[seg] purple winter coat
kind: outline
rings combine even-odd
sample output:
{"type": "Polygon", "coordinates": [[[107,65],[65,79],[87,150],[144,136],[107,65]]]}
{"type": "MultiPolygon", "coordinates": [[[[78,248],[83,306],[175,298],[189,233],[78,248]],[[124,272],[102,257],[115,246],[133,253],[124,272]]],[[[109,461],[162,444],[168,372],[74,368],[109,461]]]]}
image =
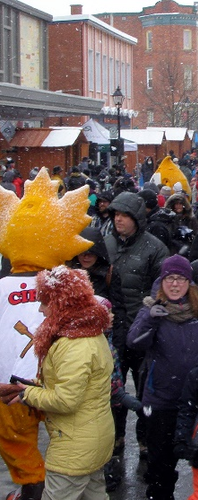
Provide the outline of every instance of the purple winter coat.
{"type": "Polygon", "coordinates": [[[145,305],[138,313],[134,322],[130,328],[127,337],[127,347],[139,350],[146,350],[147,370],[147,378],[144,386],[142,402],[144,406],[151,406],[154,410],[173,409],[177,409],[178,405],[178,399],[181,395],[184,381],[188,373],[198,362],[198,319],[191,319],[180,323],[171,321],[166,317],[158,317],[152,318],[150,315],[150,309],[145,305]]]}

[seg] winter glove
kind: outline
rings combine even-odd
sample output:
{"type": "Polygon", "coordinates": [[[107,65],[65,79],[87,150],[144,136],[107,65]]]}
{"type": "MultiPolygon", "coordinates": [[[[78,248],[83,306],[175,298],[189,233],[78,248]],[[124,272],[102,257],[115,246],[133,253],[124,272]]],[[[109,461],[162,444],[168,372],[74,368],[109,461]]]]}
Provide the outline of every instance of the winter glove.
{"type": "Polygon", "coordinates": [[[150,316],[154,318],[155,317],[162,317],[168,315],[168,313],[166,309],[163,305],[159,304],[155,304],[151,307],[150,312],[150,316]]]}
{"type": "Polygon", "coordinates": [[[5,404],[7,404],[13,399],[21,392],[21,388],[16,384],[8,384],[0,383],[0,401],[1,401],[5,404]]]}
{"type": "Polygon", "coordinates": [[[183,459],[190,460],[192,457],[192,451],[187,445],[185,442],[179,442],[181,443],[177,443],[174,447],[174,454],[177,459],[183,459]]]}
{"type": "Polygon", "coordinates": [[[117,391],[113,394],[111,398],[111,402],[112,406],[119,404],[120,404],[133,411],[137,411],[141,409],[142,407],[142,403],[135,397],[134,397],[127,393],[125,393],[125,391],[123,387],[119,387],[117,391]]]}

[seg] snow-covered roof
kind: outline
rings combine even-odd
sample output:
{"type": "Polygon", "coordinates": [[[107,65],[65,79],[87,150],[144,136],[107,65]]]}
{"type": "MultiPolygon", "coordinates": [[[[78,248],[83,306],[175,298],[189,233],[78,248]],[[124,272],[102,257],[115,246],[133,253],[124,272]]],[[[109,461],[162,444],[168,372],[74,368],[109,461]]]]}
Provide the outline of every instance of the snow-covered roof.
{"type": "Polygon", "coordinates": [[[121,129],[121,137],[124,139],[135,142],[138,145],[161,145],[164,137],[164,132],[159,130],[143,129],[121,129]]]}
{"type": "Polygon", "coordinates": [[[187,132],[187,128],[183,127],[147,127],[147,130],[158,131],[162,131],[166,134],[165,135],[166,140],[171,141],[182,141],[185,139],[187,132]]]}
{"type": "Polygon", "coordinates": [[[121,31],[106,23],[102,21],[96,17],[92,15],[77,14],[77,15],[62,16],[56,17],[53,18],[53,22],[71,22],[88,22],[93,25],[97,26],[98,28],[103,30],[119,38],[124,40],[129,43],[133,44],[137,44],[138,41],[137,38],[131,36],[126,33],[121,31]]]}
{"type": "Polygon", "coordinates": [[[41,147],[64,147],[72,145],[75,142],[79,135],[82,130],[82,127],[53,127],[53,130],[50,130],[49,134],[41,145],[41,147]]]}

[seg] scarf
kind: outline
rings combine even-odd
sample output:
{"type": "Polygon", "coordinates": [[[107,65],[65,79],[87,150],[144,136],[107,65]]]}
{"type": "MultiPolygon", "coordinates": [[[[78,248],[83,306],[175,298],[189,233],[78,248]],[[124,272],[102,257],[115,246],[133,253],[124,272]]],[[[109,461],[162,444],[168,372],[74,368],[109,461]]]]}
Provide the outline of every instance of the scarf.
{"type": "MultiPolygon", "coordinates": [[[[168,301],[167,300],[166,309],[168,313],[169,314],[165,317],[173,322],[180,323],[181,323],[188,320],[193,318],[194,316],[190,303],[187,301],[183,303],[182,302],[176,303],[168,301]]],[[[144,305],[150,308],[155,304],[156,300],[154,300],[151,296],[147,296],[143,301],[144,305]]]]}

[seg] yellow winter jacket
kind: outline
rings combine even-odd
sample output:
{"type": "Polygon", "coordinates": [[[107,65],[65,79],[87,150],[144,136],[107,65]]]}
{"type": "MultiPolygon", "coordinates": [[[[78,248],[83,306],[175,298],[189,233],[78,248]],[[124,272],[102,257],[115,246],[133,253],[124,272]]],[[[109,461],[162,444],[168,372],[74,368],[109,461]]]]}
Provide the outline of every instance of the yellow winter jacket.
{"type": "Polygon", "coordinates": [[[110,407],[110,379],[113,368],[112,356],[105,335],[101,335],[94,337],[70,339],[63,337],[54,342],[50,348],[42,366],[42,375],[45,387],[28,387],[25,391],[24,399],[26,403],[44,411],[46,415],[46,426],[50,437],[50,441],[46,456],[46,469],[68,475],[86,475],[99,469],[111,458],[114,442],[114,425],[110,407]]]}

